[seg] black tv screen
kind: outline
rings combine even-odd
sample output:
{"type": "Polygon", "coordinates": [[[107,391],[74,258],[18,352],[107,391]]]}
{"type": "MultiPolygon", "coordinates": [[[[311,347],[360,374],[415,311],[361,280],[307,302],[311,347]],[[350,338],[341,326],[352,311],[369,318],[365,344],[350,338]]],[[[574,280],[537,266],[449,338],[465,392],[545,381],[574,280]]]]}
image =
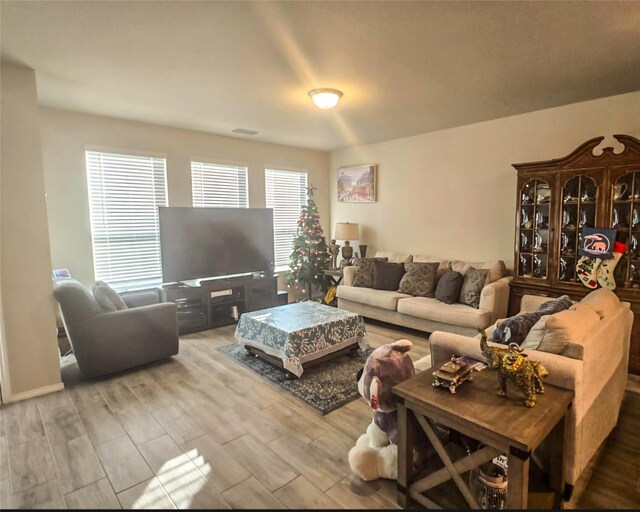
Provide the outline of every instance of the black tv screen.
{"type": "Polygon", "coordinates": [[[274,253],[273,210],[258,208],[213,208],[159,207],[160,236],[163,282],[167,283],[256,272],[273,273],[274,253]]]}

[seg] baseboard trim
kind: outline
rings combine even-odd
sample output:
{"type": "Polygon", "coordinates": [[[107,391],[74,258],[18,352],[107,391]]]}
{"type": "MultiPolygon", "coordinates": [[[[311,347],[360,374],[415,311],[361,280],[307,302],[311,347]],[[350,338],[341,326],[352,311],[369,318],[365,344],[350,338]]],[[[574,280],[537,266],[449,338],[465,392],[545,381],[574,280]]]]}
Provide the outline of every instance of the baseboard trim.
{"type": "Polygon", "coordinates": [[[59,391],[64,389],[64,382],[59,383],[19,393],[13,394],[6,399],[5,403],[15,402],[32,398],[59,391]]]}

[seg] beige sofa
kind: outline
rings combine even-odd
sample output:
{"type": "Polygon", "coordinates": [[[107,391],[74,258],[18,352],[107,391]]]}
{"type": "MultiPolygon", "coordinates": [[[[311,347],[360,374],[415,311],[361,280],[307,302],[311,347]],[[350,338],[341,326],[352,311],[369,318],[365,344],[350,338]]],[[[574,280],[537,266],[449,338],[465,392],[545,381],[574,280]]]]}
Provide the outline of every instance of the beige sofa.
{"type": "Polygon", "coordinates": [[[387,257],[389,262],[440,262],[440,268],[450,268],[464,274],[469,267],[489,269],[488,284],[483,288],[478,309],[462,304],[446,304],[434,298],[416,297],[393,291],[378,290],[352,286],[356,267],[346,267],[342,284],[337,287],[338,307],[371,318],[427,332],[442,330],[465,335],[474,335],[478,328],[486,328],[494,323],[499,318],[506,317],[509,295],[509,277],[505,277],[506,271],[503,261],[495,261],[480,263],[472,263],[443,260],[429,256],[377,251],[376,257],[387,257]]]}
{"type": "MultiPolygon", "coordinates": [[[[633,316],[628,303],[620,302],[613,292],[600,289],[588,295],[581,303],[589,303],[597,312],[595,319],[584,322],[577,320],[566,333],[569,344],[560,355],[536,350],[526,350],[530,359],[541,361],[550,374],[544,382],[575,391],[575,399],[568,416],[566,446],[565,480],[571,486],[575,485],[580,475],[598,448],[616,425],[621,404],[626,386],[630,339],[633,316]],[[570,331],[577,332],[574,337],[570,331]]],[[[435,368],[450,359],[452,354],[467,356],[484,361],[479,346],[479,336],[472,338],[444,332],[434,332],[430,337],[432,363],[435,368]]],[[[533,312],[549,297],[523,296],[521,311],[533,312]]]]}

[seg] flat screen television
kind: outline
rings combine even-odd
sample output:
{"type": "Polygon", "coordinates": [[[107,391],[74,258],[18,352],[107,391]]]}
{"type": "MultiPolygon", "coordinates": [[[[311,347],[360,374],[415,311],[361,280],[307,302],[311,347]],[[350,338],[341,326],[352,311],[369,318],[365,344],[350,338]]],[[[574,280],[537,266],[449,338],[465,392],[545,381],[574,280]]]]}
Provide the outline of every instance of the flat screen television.
{"type": "Polygon", "coordinates": [[[267,276],[273,274],[274,254],[273,210],[261,208],[215,208],[159,207],[160,240],[163,278],[163,282],[168,283],[259,272],[265,272],[267,276]]]}

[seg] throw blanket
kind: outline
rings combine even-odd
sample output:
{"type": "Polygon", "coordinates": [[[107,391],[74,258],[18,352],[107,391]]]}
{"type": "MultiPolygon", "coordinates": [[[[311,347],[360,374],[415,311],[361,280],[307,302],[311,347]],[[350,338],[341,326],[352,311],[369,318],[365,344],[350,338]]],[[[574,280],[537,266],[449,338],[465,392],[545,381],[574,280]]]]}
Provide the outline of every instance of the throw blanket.
{"type": "Polygon", "coordinates": [[[514,343],[521,344],[524,340],[532,328],[542,316],[554,314],[567,309],[572,306],[572,302],[569,296],[565,295],[557,299],[551,300],[544,303],[540,306],[536,312],[519,314],[498,322],[490,340],[495,343],[505,344],[514,343]]]}

